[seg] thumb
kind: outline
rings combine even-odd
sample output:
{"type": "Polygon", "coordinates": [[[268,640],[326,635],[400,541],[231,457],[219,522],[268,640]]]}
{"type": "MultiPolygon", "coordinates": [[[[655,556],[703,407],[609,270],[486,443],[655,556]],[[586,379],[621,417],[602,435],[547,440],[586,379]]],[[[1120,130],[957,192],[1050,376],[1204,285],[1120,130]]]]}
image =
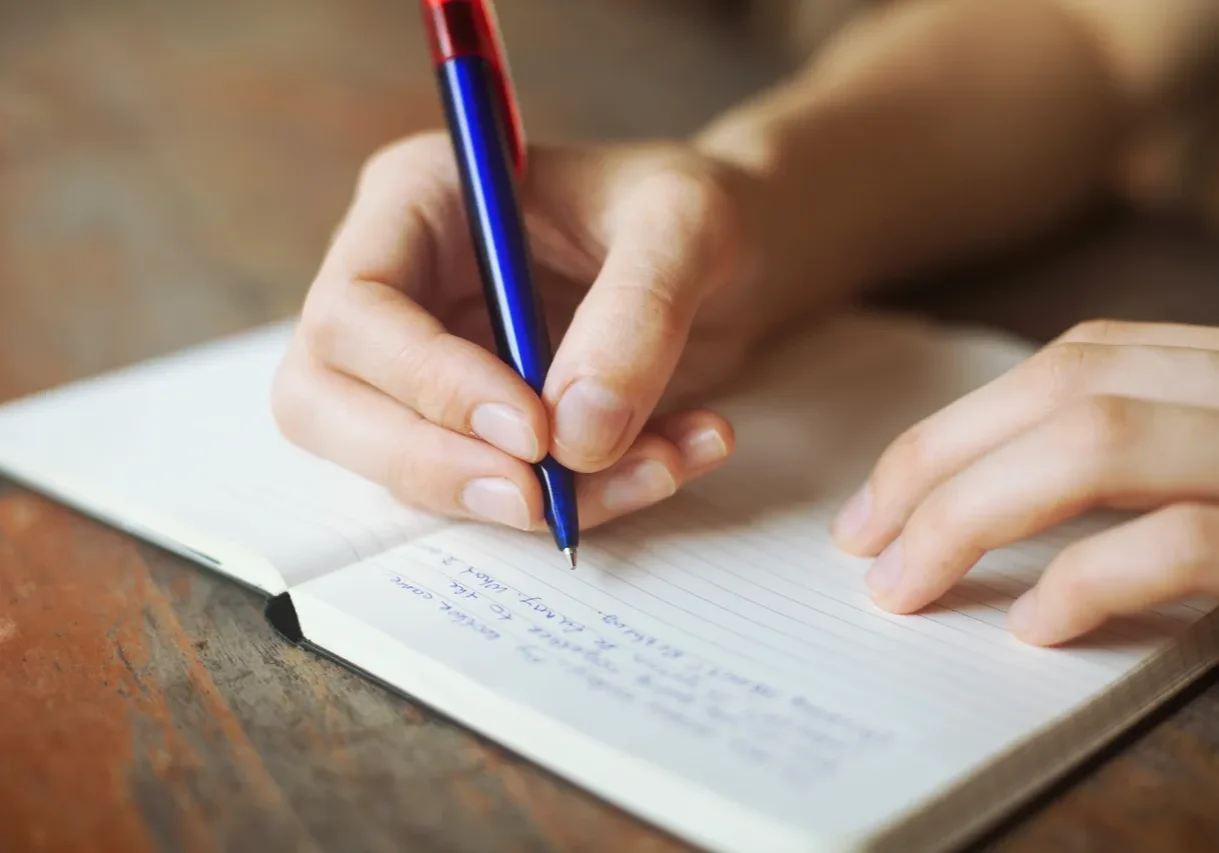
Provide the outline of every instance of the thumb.
{"type": "Polygon", "coordinates": [[[731,276],[735,252],[736,216],[732,198],[709,168],[664,160],[619,188],[613,178],[600,197],[607,249],[603,266],[577,310],[556,354],[542,395],[553,417],[553,456],[570,469],[585,472],[600,470],[620,459],[651,416],[678,363],[702,301],[731,276]]]}

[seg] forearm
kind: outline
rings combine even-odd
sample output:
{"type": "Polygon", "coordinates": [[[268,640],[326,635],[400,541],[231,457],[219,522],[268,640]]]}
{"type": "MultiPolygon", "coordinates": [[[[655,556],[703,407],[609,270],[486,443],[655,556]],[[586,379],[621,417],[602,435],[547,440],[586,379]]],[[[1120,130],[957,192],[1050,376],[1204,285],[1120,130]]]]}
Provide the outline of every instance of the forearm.
{"type": "Polygon", "coordinates": [[[848,292],[1031,235],[1060,221],[1108,187],[1125,140],[1142,115],[1181,86],[1191,73],[1190,51],[1200,53],[1180,22],[1210,18],[1209,6],[1192,8],[1194,0],[997,0],[908,0],[871,15],[837,39],[807,70],[775,90],[723,116],[696,138],[699,147],[743,170],[762,190],[750,217],[758,231],[758,260],[765,275],[806,281],[811,277],[848,292]],[[1130,19],[1134,5],[1146,11],[1141,23],[1130,19]]]}

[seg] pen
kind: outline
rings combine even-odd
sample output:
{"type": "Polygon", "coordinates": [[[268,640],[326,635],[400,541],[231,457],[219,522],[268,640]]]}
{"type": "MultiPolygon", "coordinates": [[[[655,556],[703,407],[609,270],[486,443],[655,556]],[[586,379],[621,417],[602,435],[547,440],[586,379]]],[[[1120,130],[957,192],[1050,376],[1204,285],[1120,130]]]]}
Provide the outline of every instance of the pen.
{"type": "MultiPolygon", "coordinates": [[[[540,302],[533,287],[530,256],[516,186],[524,171],[526,158],[523,131],[490,0],[420,0],[447,122],[461,178],[465,208],[499,355],[540,395],[553,354],[540,302]]],[[[576,567],[579,531],[573,473],[548,455],[534,467],[542,488],[547,525],[571,569],[576,567]]]]}

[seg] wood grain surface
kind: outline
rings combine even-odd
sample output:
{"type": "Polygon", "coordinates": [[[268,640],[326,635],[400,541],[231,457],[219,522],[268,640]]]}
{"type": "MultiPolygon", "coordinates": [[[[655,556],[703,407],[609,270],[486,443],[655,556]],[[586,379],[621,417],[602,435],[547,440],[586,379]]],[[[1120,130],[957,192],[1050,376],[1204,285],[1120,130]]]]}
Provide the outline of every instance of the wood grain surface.
{"type": "MultiPolygon", "coordinates": [[[[264,622],[258,596],[25,491],[0,485],[0,851],[670,851],[683,846],[401,697],[281,641],[264,622]]],[[[294,312],[366,154],[393,137],[437,122],[434,97],[411,2],[391,0],[109,0],[0,0],[0,400],[14,397],[294,312]]],[[[726,32],[683,21],[654,4],[580,0],[514,0],[500,5],[531,129],[545,136],[629,136],[682,133],[777,73],[726,32]]],[[[1001,851],[1211,851],[1219,849],[1219,687],[1212,679],[1167,715],[1024,813],[981,846],[1001,851]]],[[[918,308],[947,316],[978,317],[1036,335],[1051,334],[1073,319],[1095,313],[1219,321],[1214,243],[1171,223],[1121,223],[1084,234],[1056,252],[1002,269],[987,292],[949,285],[919,292],[918,308]],[[1044,311],[1045,294],[1055,294],[1061,312],[1044,311]]]]}

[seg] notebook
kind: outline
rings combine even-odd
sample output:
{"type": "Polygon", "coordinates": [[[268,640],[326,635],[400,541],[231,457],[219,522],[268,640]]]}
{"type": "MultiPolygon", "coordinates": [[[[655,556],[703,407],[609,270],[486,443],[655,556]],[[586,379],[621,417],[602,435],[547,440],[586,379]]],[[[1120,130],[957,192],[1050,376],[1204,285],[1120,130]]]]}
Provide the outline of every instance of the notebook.
{"type": "Polygon", "coordinates": [[[283,441],[267,408],[270,381],[292,327],[280,323],[0,406],[0,468],[13,478],[267,594],[269,617],[284,635],[350,665],[697,847],[714,851],[935,851],[964,843],[1117,735],[1219,660],[1219,622],[1212,600],[1185,600],[1114,624],[1068,649],[1024,647],[1005,630],[1005,610],[1064,544],[1113,520],[1089,517],[988,557],[939,604],[915,616],[890,615],[870,604],[862,579],[867,562],[842,555],[828,541],[828,520],[889,440],[914,421],[1016,364],[1031,351],[1024,343],[982,332],[881,316],[844,316],[776,348],[744,386],[726,391],[717,405],[737,427],[737,453],[726,467],[659,506],[584,535],[579,569],[569,572],[547,537],[430,517],[397,505],[382,490],[283,441]]]}

